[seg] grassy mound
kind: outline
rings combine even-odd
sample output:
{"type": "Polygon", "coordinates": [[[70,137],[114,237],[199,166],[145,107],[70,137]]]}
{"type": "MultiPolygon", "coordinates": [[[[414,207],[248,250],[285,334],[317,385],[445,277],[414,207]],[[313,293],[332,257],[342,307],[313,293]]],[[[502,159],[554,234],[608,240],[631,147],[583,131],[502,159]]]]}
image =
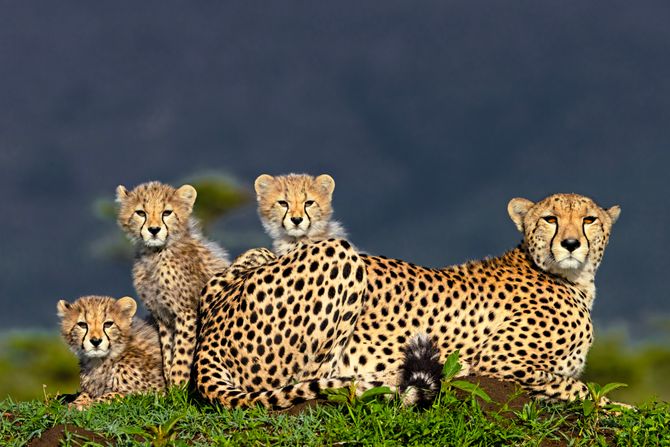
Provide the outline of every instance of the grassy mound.
{"type": "Polygon", "coordinates": [[[267,445],[374,445],[401,446],[424,445],[458,446],[479,445],[558,446],[567,445],[665,445],[670,442],[670,404],[648,404],[637,411],[625,410],[617,414],[598,409],[586,415],[581,404],[543,404],[529,400],[515,385],[472,376],[468,381],[478,386],[446,387],[432,407],[424,411],[400,406],[397,402],[380,399],[354,399],[341,403],[319,401],[281,412],[274,412],[259,408],[230,410],[192,400],[184,390],[172,389],[167,396],[154,395],[132,396],[106,404],[98,404],[83,412],[69,409],[65,398],[15,403],[7,399],[0,403],[0,411],[3,415],[0,430],[0,444],[9,446],[102,445],[267,445]]]}

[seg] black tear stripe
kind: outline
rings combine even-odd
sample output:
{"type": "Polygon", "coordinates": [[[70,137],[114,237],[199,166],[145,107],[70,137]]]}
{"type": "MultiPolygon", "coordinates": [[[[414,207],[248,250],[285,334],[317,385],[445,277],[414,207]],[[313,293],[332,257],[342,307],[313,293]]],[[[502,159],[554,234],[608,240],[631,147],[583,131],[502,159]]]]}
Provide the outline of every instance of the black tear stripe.
{"type": "MultiPolygon", "coordinates": [[[[166,240],[169,235],[170,232],[169,227],[165,221],[163,215],[161,215],[161,220],[166,230],[166,240]]],[[[179,224],[181,221],[176,213],[173,212],[174,217],[177,221],[179,224]]]]}
{"type": "Polygon", "coordinates": [[[143,218],[143,222],[140,228],[140,236],[141,236],[143,228],[144,228],[147,222],[147,218],[148,216],[146,212],[146,208],[147,209],[146,203],[142,202],[144,203],[142,204],[145,211],[145,215],[143,218]]]}
{"type": "MultiPolygon", "coordinates": [[[[582,223],[582,231],[587,243],[587,251],[590,252],[590,241],[586,233],[586,230],[585,223],[582,223]]],[[[602,226],[601,224],[601,228],[602,230],[602,226]]]]}
{"type": "Polygon", "coordinates": [[[558,232],[559,227],[558,223],[558,219],[556,223],[554,233],[550,241],[550,247],[549,245],[550,252],[552,255],[553,257],[553,242],[558,232]]]}
{"type": "Polygon", "coordinates": [[[285,230],[286,228],[284,222],[289,211],[290,207],[290,205],[286,207],[285,212],[282,218],[281,223],[282,226],[285,230]]]}
{"type": "Polygon", "coordinates": [[[307,210],[307,206],[305,204],[304,207],[304,212],[308,219],[311,226],[311,221],[312,219],[307,210]]]}
{"type": "MultiPolygon", "coordinates": [[[[82,336],[81,347],[83,351],[84,349],[84,342],[88,333],[89,329],[88,324],[87,324],[85,332],[83,338],[82,336]]],[[[87,314],[87,313],[85,310],[84,316],[86,321],[88,321],[87,314]]]]}
{"type": "Polygon", "coordinates": [[[87,328],[85,332],[83,338],[82,336],[81,346],[82,350],[85,350],[84,346],[84,342],[88,333],[88,325],[87,328]]]}
{"type": "Polygon", "coordinates": [[[104,326],[104,322],[103,325],[103,332],[105,336],[109,342],[109,349],[111,349],[111,339],[104,326]]]}

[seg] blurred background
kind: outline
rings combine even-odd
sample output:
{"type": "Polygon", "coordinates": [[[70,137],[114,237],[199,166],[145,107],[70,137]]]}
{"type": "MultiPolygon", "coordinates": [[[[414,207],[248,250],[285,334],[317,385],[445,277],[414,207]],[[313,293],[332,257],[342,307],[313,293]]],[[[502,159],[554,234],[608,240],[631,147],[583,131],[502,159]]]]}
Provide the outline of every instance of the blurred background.
{"type": "Polygon", "coordinates": [[[601,382],[622,381],[631,385],[618,398],[635,399],[670,398],[670,372],[668,267],[668,171],[670,164],[670,5],[667,1],[555,2],[355,1],[332,2],[1,2],[0,7],[0,182],[2,205],[0,224],[0,398],[31,399],[44,392],[73,391],[77,387],[76,364],[57,336],[56,300],[89,294],[132,295],[131,253],[114,221],[113,194],[118,183],[131,187],[148,180],[194,184],[200,192],[197,207],[208,234],[235,255],[248,248],[269,244],[255,213],[253,181],[259,173],[329,173],[336,179],[335,210],[356,244],[368,251],[436,267],[503,253],[521,240],[505,211],[508,200],[516,195],[536,200],[555,192],[575,192],[590,196],[604,207],[619,204],[623,210],[597,278],[598,292],[593,314],[597,332],[586,378],[601,382]]]}

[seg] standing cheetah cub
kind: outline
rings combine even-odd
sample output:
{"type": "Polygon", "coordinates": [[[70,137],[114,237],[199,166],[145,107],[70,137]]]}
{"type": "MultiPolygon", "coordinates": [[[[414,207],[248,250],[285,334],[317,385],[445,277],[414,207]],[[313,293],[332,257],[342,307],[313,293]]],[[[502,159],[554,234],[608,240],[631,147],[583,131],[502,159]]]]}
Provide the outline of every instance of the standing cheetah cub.
{"type": "Polygon", "coordinates": [[[197,228],[196,222],[191,216],[197,193],[191,185],[184,185],[177,189],[158,182],[150,182],[139,185],[130,192],[123,186],[117,187],[117,201],[120,205],[118,216],[119,225],[136,245],[137,252],[133,272],[134,285],[142,300],[158,322],[165,378],[169,385],[178,384],[189,380],[196,339],[198,302],[201,289],[213,274],[228,267],[227,255],[219,246],[204,239],[197,228]]]}
{"type": "Polygon", "coordinates": [[[71,303],[61,299],[57,305],[58,314],[61,320],[61,332],[64,339],[71,349],[78,357],[80,365],[80,383],[81,393],[72,404],[80,409],[94,402],[104,401],[116,396],[155,390],[160,392],[165,389],[159,340],[156,329],[140,320],[133,320],[137,307],[136,303],[130,296],[117,299],[100,296],[85,296],[71,303]]]}
{"type": "Polygon", "coordinates": [[[345,239],[347,235],[340,223],[331,219],[333,211],[332,206],[332,195],[335,187],[335,183],[332,177],[326,174],[315,177],[303,174],[292,174],[275,177],[265,174],[258,176],[255,182],[255,190],[257,194],[258,212],[263,225],[268,234],[273,238],[273,248],[277,255],[284,255],[297,246],[299,242],[308,243],[333,238],[345,239]]]}

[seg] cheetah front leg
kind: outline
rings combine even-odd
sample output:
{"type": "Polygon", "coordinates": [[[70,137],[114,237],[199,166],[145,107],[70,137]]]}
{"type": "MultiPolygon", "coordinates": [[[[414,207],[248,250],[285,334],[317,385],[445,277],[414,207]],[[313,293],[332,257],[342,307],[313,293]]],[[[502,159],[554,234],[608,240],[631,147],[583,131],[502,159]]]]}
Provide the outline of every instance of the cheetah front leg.
{"type": "Polygon", "coordinates": [[[584,383],[575,378],[564,376],[544,370],[531,370],[530,368],[515,371],[510,374],[505,374],[504,378],[508,380],[515,380],[524,388],[529,391],[532,396],[551,401],[569,401],[581,399],[585,399],[588,395],[588,388],[584,383]],[[519,378],[522,374],[523,370],[523,377],[519,378]]]}
{"type": "Polygon", "coordinates": [[[73,402],[69,404],[69,408],[74,408],[80,411],[85,409],[95,403],[109,402],[118,397],[123,397],[123,395],[117,392],[112,392],[106,393],[96,398],[92,398],[88,393],[82,392],[73,402]]]}
{"type": "Polygon", "coordinates": [[[81,392],[73,402],[68,405],[69,408],[73,408],[78,410],[82,410],[91,405],[93,400],[89,394],[85,392],[81,392]]]}
{"type": "Polygon", "coordinates": [[[495,357],[485,355],[481,357],[483,361],[478,362],[472,372],[480,373],[501,379],[516,382],[529,392],[530,396],[550,401],[570,401],[587,398],[588,394],[588,389],[586,385],[577,379],[541,369],[537,369],[537,365],[532,364],[510,363],[501,364],[488,360],[495,357]]]}
{"type": "MultiPolygon", "coordinates": [[[[589,391],[587,386],[580,380],[543,370],[536,370],[526,376],[523,380],[519,381],[522,387],[528,390],[532,396],[551,401],[562,401],[583,400],[589,397],[589,391]]],[[[624,403],[612,401],[606,397],[602,397],[600,401],[601,405],[612,404],[631,409],[635,407],[624,403]]]]}
{"type": "Polygon", "coordinates": [[[196,341],[196,331],[197,316],[195,312],[186,312],[177,317],[175,323],[174,350],[168,383],[170,385],[178,385],[184,382],[188,382],[190,378],[194,352],[196,341]]]}
{"type": "MultiPolygon", "coordinates": [[[[587,398],[589,394],[586,384],[571,376],[561,374],[551,370],[547,369],[547,365],[558,364],[572,354],[559,351],[560,343],[553,342],[551,349],[548,345],[554,340],[544,340],[544,350],[539,349],[542,347],[538,337],[520,337],[518,333],[518,327],[527,327],[526,332],[533,333],[534,325],[524,317],[508,322],[483,343],[471,369],[475,373],[479,373],[505,380],[513,381],[519,384],[533,396],[542,399],[552,401],[570,401],[587,398]]],[[[604,399],[601,403],[608,404],[610,400],[604,399]]],[[[536,331],[541,333],[541,327],[536,331]]]]}
{"type": "Polygon", "coordinates": [[[173,350],[174,333],[174,329],[170,326],[158,320],[159,335],[163,365],[163,373],[166,383],[170,383],[172,360],[173,358],[172,348],[173,350]]]}
{"type": "Polygon", "coordinates": [[[110,402],[115,399],[124,397],[124,394],[117,392],[108,392],[97,398],[93,400],[93,403],[104,402],[110,402]]]}

